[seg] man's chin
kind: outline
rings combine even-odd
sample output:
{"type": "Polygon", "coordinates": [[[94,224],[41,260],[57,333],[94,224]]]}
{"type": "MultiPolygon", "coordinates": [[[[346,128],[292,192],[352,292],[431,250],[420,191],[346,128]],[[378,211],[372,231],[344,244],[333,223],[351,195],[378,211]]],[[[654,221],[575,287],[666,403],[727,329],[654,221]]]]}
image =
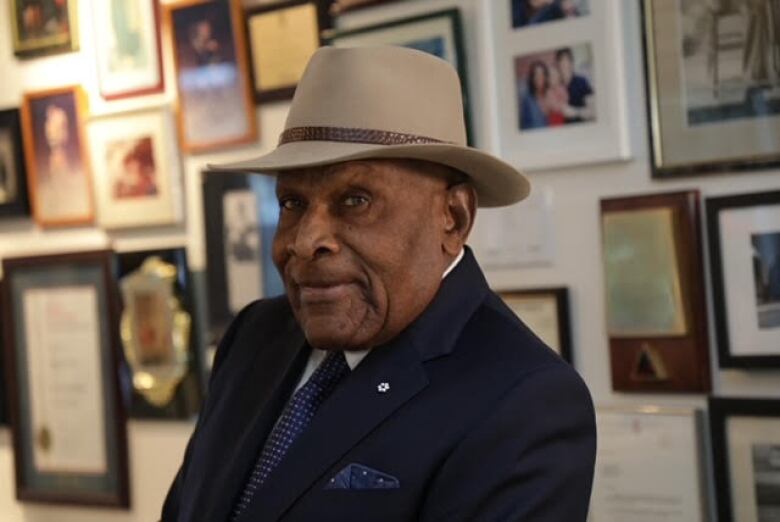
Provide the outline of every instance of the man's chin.
{"type": "Polygon", "coordinates": [[[331,325],[315,324],[319,321],[313,321],[303,327],[305,336],[309,344],[314,348],[325,350],[344,350],[349,351],[356,350],[360,350],[368,347],[368,343],[356,332],[334,329],[331,321],[331,325]]]}

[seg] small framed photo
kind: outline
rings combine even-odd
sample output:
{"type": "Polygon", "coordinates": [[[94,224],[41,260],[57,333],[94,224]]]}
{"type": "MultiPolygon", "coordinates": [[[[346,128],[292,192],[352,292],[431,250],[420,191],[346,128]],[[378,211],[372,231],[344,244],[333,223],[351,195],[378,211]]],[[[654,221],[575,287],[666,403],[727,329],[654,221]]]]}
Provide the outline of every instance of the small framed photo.
{"type": "Polygon", "coordinates": [[[779,8],[774,0],[738,1],[727,2],[643,0],[646,73],[650,115],[649,119],[654,177],[665,178],[701,173],[767,167],[780,164],[780,65],[777,35],[780,19],[779,8]]]}
{"type": "Polygon", "coordinates": [[[104,228],[112,229],[176,224],[183,218],[183,200],[180,159],[171,115],[166,110],[149,110],[97,118],[90,121],[88,127],[94,175],[99,224],[104,228]]]}
{"type": "Polygon", "coordinates": [[[258,103],[292,98],[296,87],[310,58],[321,45],[320,32],[332,26],[327,3],[317,0],[285,0],[277,3],[249,8],[245,12],[253,78],[255,91],[255,101],[258,103]]]}
{"type": "Polygon", "coordinates": [[[586,16],[590,14],[590,0],[539,1],[527,0],[511,0],[511,15],[512,27],[517,30],[522,28],[586,16]]]}
{"type": "Polygon", "coordinates": [[[27,193],[27,184],[25,163],[24,159],[20,115],[17,109],[0,110],[0,216],[28,216],[30,211],[27,193]]]}
{"type": "Polygon", "coordinates": [[[15,55],[21,58],[37,57],[65,52],[72,52],[78,50],[77,0],[10,0],[11,27],[13,36],[13,46],[15,55]]]}
{"type": "Polygon", "coordinates": [[[3,259],[4,286],[5,362],[12,424],[17,498],[24,501],[93,505],[124,508],[129,506],[126,417],[119,384],[118,301],[112,267],[112,253],[108,251],[3,259]]]}
{"type": "Polygon", "coordinates": [[[725,368],[744,367],[780,367],[780,191],[707,198],[706,205],[716,332],[718,345],[719,365],[725,368]]]}
{"type": "Polygon", "coordinates": [[[244,22],[239,0],[220,1],[202,0],[180,0],[165,4],[165,19],[172,35],[178,95],[177,118],[181,148],[186,152],[195,153],[253,142],[257,136],[257,120],[248,70],[244,22]]]}
{"type": "Polygon", "coordinates": [[[87,225],[94,221],[94,211],[92,195],[92,179],[85,138],[82,132],[86,103],[85,93],[78,85],[46,91],[25,94],[22,109],[22,123],[29,190],[35,221],[43,227],[87,225]]]}
{"type": "Polygon", "coordinates": [[[566,361],[572,363],[571,335],[570,324],[568,289],[563,287],[553,287],[503,291],[498,293],[506,304],[535,334],[566,361]]]}
{"type": "Polygon", "coordinates": [[[128,0],[118,1],[92,0],[91,4],[97,57],[99,90],[103,98],[110,100],[133,96],[162,92],[164,88],[163,65],[161,51],[159,13],[160,8],[159,0],[128,0]]]}
{"type": "Polygon", "coordinates": [[[709,402],[709,414],[718,520],[740,522],[775,520],[780,510],[780,399],[743,399],[710,397],[709,402]]]}

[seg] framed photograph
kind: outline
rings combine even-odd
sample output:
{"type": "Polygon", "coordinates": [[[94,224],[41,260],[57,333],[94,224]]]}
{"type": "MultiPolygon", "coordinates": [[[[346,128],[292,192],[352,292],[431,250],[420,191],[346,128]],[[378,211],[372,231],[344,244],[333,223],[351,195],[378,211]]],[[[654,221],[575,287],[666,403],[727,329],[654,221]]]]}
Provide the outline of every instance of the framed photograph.
{"type": "Polygon", "coordinates": [[[180,159],[171,115],[164,109],[120,114],[91,120],[88,125],[92,164],[95,175],[95,185],[99,224],[104,228],[111,229],[175,224],[183,219],[183,201],[180,159]]]}
{"type": "Polygon", "coordinates": [[[6,377],[12,423],[17,499],[29,501],[124,507],[129,507],[126,418],[119,382],[118,304],[110,250],[3,260],[4,285],[3,290],[6,377]]]}
{"type": "Polygon", "coordinates": [[[181,0],[165,5],[165,17],[172,36],[178,95],[177,117],[181,148],[187,152],[195,153],[253,142],[257,136],[257,121],[247,64],[245,29],[239,0],[220,1],[202,0],[181,0]]]}
{"type": "Polygon", "coordinates": [[[13,38],[13,46],[15,55],[21,58],[26,58],[74,51],[78,50],[77,0],[10,0],[11,27],[13,38]]]}
{"type": "Polygon", "coordinates": [[[709,358],[706,311],[700,238],[699,195],[697,191],[690,191],[607,199],[601,200],[601,221],[606,299],[607,332],[609,337],[613,389],[617,391],[688,392],[707,392],[710,386],[709,358]]]}
{"type": "Polygon", "coordinates": [[[481,3],[483,13],[492,23],[493,61],[489,65],[495,87],[494,95],[490,97],[490,110],[498,122],[497,146],[502,156],[522,169],[530,171],[628,159],[631,155],[627,114],[626,59],[624,55],[623,26],[633,11],[629,4],[620,0],[590,1],[586,0],[556,1],[499,0],[481,3]]]}
{"type": "Polygon", "coordinates": [[[28,216],[30,211],[27,193],[27,185],[20,117],[19,111],[15,109],[0,110],[0,216],[28,216]]]}
{"type": "Polygon", "coordinates": [[[473,132],[471,126],[471,117],[466,60],[463,43],[462,25],[460,11],[456,8],[452,8],[374,25],[352,29],[324,32],[325,41],[328,45],[349,47],[379,45],[394,45],[416,49],[431,54],[447,61],[457,70],[460,78],[469,145],[473,143],[473,132]]]}
{"type": "Polygon", "coordinates": [[[161,53],[159,13],[159,0],[92,0],[91,9],[95,39],[95,48],[97,57],[99,90],[103,98],[110,100],[133,96],[162,92],[164,88],[163,65],[161,53]]]}
{"type": "Polygon", "coordinates": [[[780,22],[780,7],[775,0],[734,0],[727,2],[712,2],[705,0],[644,0],[645,58],[654,177],[672,177],[697,173],[759,168],[780,164],[780,22]]]}
{"type": "Polygon", "coordinates": [[[378,5],[401,1],[402,0],[334,0],[330,8],[331,13],[335,15],[339,15],[346,12],[363,8],[376,6],[378,5]]]}
{"type": "Polygon", "coordinates": [[[566,361],[572,364],[571,333],[570,326],[568,289],[564,287],[553,287],[504,291],[498,293],[511,310],[543,341],[566,361]]]}
{"type": "Polygon", "coordinates": [[[255,97],[257,103],[291,98],[310,58],[321,45],[320,32],[332,26],[327,3],[317,0],[286,0],[277,3],[250,8],[245,11],[255,97]]]}
{"type": "Polygon", "coordinates": [[[720,367],[728,368],[741,367],[780,367],[780,191],[707,198],[706,204],[715,322],[720,367]]]}
{"type": "Polygon", "coordinates": [[[717,505],[718,520],[738,522],[760,522],[776,520],[780,509],[780,399],[743,399],[710,397],[709,402],[709,414],[717,505]]]}
{"type": "Polygon", "coordinates": [[[25,94],[22,109],[22,123],[29,190],[35,221],[43,227],[88,225],[95,221],[92,195],[92,180],[85,138],[82,133],[86,102],[85,94],[79,85],[46,91],[25,94]]]}
{"type": "Polygon", "coordinates": [[[278,223],[279,206],[275,191],[275,180],[271,177],[255,175],[214,173],[205,172],[203,180],[203,195],[206,241],[210,342],[217,341],[235,316],[244,306],[259,298],[280,295],[285,292],[284,286],[271,258],[273,237],[278,223]]]}

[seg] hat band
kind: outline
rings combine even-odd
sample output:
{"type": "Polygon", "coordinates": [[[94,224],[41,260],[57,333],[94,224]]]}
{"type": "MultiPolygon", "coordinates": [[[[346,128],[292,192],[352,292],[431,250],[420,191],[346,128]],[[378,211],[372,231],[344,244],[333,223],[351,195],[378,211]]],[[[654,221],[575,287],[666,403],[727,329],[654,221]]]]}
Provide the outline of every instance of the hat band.
{"type": "Polygon", "coordinates": [[[372,129],[318,126],[308,126],[304,127],[296,127],[285,130],[280,136],[279,145],[283,145],[287,143],[306,141],[320,141],[343,142],[384,145],[392,145],[453,143],[425,136],[372,129]]]}

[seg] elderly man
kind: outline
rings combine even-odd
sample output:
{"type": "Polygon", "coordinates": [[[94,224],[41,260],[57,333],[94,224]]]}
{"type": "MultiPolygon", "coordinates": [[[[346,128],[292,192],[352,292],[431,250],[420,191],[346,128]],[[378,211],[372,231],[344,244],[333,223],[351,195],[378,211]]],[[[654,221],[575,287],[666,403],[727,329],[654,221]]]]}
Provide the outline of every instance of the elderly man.
{"type": "Polygon", "coordinates": [[[483,520],[582,521],[586,518],[595,454],[594,414],[588,391],[574,370],[547,347],[491,292],[466,242],[478,206],[503,206],[527,196],[529,183],[512,166],[466,145],[459,80],[450,65],[424,53],[400,48],[378,47],[358,49],[322,49],[314,55],[297,89],[279,147],[264,157],[219,169],[276,174],[280,216],[272,255],[286,285],[287,296],[255,302],[241,312],[225,335],[216,356],[209,395],[163,509],[163,521],[463,521],[483,520]]]}

